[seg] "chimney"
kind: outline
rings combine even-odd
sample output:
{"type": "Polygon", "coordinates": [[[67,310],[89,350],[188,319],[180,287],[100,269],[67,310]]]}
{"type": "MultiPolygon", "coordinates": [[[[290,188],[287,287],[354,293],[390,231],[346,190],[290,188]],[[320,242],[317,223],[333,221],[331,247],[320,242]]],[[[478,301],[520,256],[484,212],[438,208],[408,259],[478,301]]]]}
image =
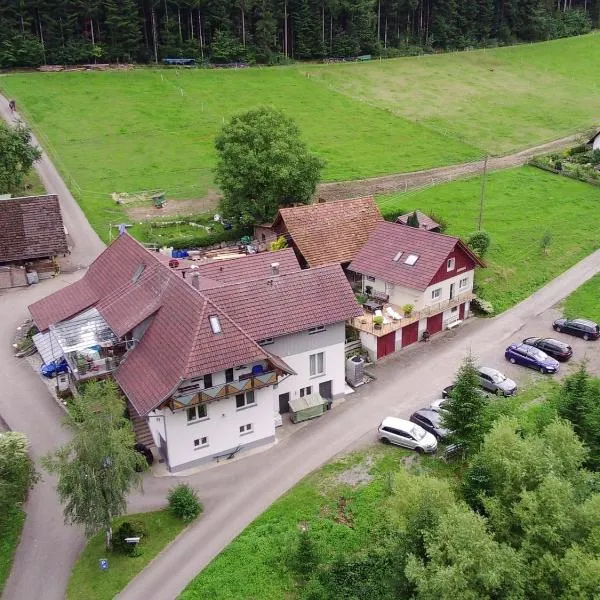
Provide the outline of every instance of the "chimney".
{"type": "Polygon", "coordinates": [[[275,263],[271,263],[271,272],[272,276],[278,276],[279,274],[279,266],[280,266],[278,262],[273,262],[275,263]]]}
{"type": "Polygon", "coordinates": [[[200,277],[198,272],[197,271],[198,266],[197,268],[195,265],[191,267],[191,281],[192,285],[195,289],[199,290],[200,286],[200,277]]]}

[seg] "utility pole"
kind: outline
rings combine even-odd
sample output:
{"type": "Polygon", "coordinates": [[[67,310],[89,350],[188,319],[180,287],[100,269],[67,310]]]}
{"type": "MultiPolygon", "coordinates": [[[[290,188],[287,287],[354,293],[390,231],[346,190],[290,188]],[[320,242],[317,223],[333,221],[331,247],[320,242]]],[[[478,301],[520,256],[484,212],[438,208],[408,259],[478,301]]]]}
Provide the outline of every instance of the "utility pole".
{"type": "Polygon", "coordinates": [[[479,219],[478,226],[478,231],[481,231],[483,215],[483,211],[485,192],[486,179],[487,173],[488,155],[486,155],[484,162],[481,190],[480,201],[479,219]]]}

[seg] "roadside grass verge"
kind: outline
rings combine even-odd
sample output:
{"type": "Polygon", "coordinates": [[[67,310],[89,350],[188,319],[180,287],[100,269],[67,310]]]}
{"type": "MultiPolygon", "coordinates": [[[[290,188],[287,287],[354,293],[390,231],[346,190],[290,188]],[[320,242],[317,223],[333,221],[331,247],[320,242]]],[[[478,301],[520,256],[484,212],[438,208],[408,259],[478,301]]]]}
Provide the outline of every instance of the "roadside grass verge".
{"type": "Polygon", "coordinates": [[[25,513],[20,507],[16,506],[11,508],[7,514],[3,516],[3,523],[0,527],[0,597],[8,578],[11,570],[14,554],[18,545],[25,520],[25,513]]]}
{"type": "Polygon", "coordinates": [[[600,322],[600,274],[597,274],[568,296],[563,303],[563,312],[566,318],[585,318],[600,322]]]}
{"type": "Polygon", "coordinates": [[[140,556],[132,557],[105,551],[105,534],[102,532],[91,538],[74,566],[69,582],[67,592],[67,600],[110,600],[119,592],[160,552],[186,527],[185,523],[171,514],[170,510],[166,509],[160,511],[123,516],[113,520],[113,531],[124,521],[139,521],[145,524],[148,534],[140,545],[142,552],[140,556]],[[109,569],[103,572],[99,566],[100,558],[108,558],[109,569]]]}
{"type": "MultiPolygon", "coordinates": [[[[488,268],[478,270],[476,277],[477,293],[490,302],[498,314],[527,297],[600,246],[596,224],[600,214],[600,188],[551,174],[532,167],[522,167],[488,174],[483,205],[483,228],[491,234],[491,245],[485,259],[488,268]],[[546,231],[551,235],[551,242],[546,253],[540,243],[546,231]]],[[[419,209],[426,213],[432,212],[444,219],[448,226],[446,233],[466,239],[478,226],[482,177],[475,177],[410,192],[377,197],[377,203],[385,217],[391,219],[398,214],[419,209]]]]}
{"type": "Polygon", "coordinates": [[[0,78],[0,88],[16,100],[25,117],[52,158],[98,234],[106,241],[108,223],[125,222],[125,212],[109,198],[111,193],[163,189],[169,198],[189,199],[202,197],[214,186],[213,173],[215,163],[214,136],[233,114],[263,105],[276,106],[295,119],[308,146],[326,161],[324,180],[346,180],[457,163],[478,158],[482,152],[466,144],[392,114],[388,111],[348,97],[313,81],[296,68],[229,70],[172,70],[147,68],[121,72],[29,74],[17,73],[0,78]]]}

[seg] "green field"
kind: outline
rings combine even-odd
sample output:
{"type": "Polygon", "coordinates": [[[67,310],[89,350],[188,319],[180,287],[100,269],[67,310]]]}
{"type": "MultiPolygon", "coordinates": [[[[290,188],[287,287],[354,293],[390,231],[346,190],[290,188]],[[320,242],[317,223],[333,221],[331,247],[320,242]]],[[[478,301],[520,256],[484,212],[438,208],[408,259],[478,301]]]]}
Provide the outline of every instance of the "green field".
{"type": "MultiPolygon", "coordinates": [[[[487,179],[482,227],[490,233],[492,242],[485,260],[488,268],[479,270],[476,279],[479,295],[490,301],[498,313],[520,301],[600,246],[596,223],[600,215],[600,188],[545,172],[531,166],[490,173],[487,179]],[[541,248],[541,238],[547,230],[553,239],[546,255],[541,248]]],[[[382,212],[387,218],[416,209],[437,214],[448,223],[447,233],[465,238],[477,228],[482,180],[478,177],[440,185],[419,191],[378,197],[377,201],[382,212]]]]}
{"type": "Polygon", "coordinates": [[[485,50],[357,64],[345,64],[310,68],[311,78],[354,98],[385,108],[416,123],[464,141],[492,154],[499,154],[553,140],[600,124],[600,81],[597,76],[597,66],[600,60],[600,38],[597,33],[583,36],[540,43],[485,50]]]}
{"type": "Polygon", "coordinates": [[[186,524],[171,514],[168,509],[154,512],[129,515],[114,520],[113,525],[114,530],[124,521],[133,520],[144,523],[148,532],[147,538],[140,545],[142,552],[140,556],[132,557],[105,551],[105,534],[102,532],[91,538],[73,568],[69,582],[66,596],[67,600],[110,600],[119,592],[161,551],[185,528],[186,524]],[[109,562],[109,569],[105,571],[99,569],[100,558],[107,558],[109,562]]]}
{"type": "Polygon", "coordinates": [[[566,298],[563,304],[563,311],[565,316],[569,318],[587,318],[600,323],[600,274],[594,276],[566,298]]]}
{"type": "Polygon", "coordinates": [[[323,174],[324,180],[348,180],[470,161],[488,152],[501,153],[517,147],[527,147],[594,126],[600,119],[600,82],[596,72],[600,57],[600,38],[593,34],[556,41],[489,50],[369,62],[360,64],[321,65],[299,64],[287,67],[234,70],[173,70],[144,68],[119,72],[21,73],[0,76],[0,90],[14,98],[58,166],[95,229],[107,240],[109,223],[127,221],[122,208],[113,203],[109,193],[164,189],[171,198],[185,199],[202,198],[214,187],[213,170],[215,164],[214,135],[232,114],[261,105],[276,105],[296,120],[309,147],[328,162],[323,174]]]}

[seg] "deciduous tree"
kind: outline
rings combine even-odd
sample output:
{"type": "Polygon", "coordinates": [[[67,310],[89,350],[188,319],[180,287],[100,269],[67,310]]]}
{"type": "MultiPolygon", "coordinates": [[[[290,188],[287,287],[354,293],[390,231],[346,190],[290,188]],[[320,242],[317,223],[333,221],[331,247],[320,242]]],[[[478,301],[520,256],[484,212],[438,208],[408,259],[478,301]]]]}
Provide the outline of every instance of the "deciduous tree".
{"type": "Polygon", "coordinates": [[[30,130],[22,124],[11,126],[0,121],[0,193],[12,193],[16,192],[34,163],[41,157],[41,151],[32,144],[30,130]]]}

